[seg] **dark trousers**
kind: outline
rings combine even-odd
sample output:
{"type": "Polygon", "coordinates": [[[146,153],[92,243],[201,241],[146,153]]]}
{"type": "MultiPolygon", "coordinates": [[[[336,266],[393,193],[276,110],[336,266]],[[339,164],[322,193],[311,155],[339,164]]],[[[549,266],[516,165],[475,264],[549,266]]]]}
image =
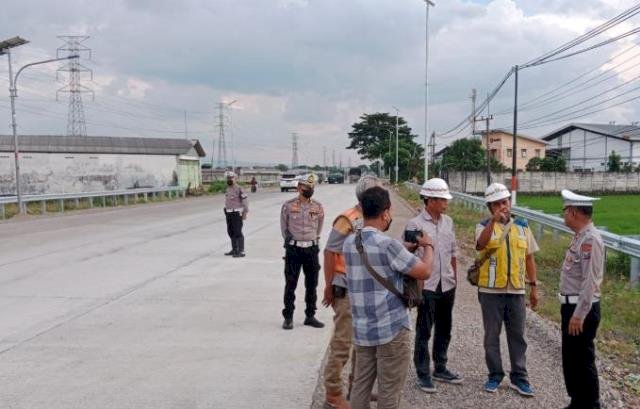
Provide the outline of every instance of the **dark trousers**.
{"type": "Polygon", "coordinates": [[[486,364],[489,372],[489,378],[501,381],[504,377],[500,348],[500,335],[503,323],[505,328],[511,366],[510,378],[512,382],[520,380],[528,381],[528,376],[526,368],[526,353],[527,345],[524,334],[525,330],[526,312],[524,295],[510,294],[494,294],[478,292],[482,311],[484,331],[484,343],[486,364]]]}
{"type": "Polygon", "coordinates": [[[227,225],[227,231],[229,236],[231,240],[232,250],[235,253],[240,253],[244,252],[244,237],[242,232],[243,222],[242,216],[240,212],[225,212],[227,225]]]}
{"type": "Polygon", "coordinates": [[[595,363],[595,350],[594,341],[600,321],[600,302],[593,304],[583,323],[583,331],[580,335],[572,336],[568,334],[568,325],[576,306],[572,304],[565,304],[561,305],[562,327],[562,354],[563,370],[566,388],[571,400],[569,408],[582,409],[600,408],[598,372],[595,363]]]}
{"type": "Polygon", "coordinates": [[[309,247],[303,248],[287,244],[286,246],[284,276],[285,276],[284,307],[282,311],[284,318],[291,319],[295,308],[295,293],[301,269],[304,271],[305,297],[306,308],[305,313],[306,317],[314,317],[316,309],[318,277],[320,268],[318,253],[320,248],[316,245],[309,247]]]}
{"type": "Polygon", "coordinates": [[[418,378],[426,378],[430,377],[430,367],[429,344],[432,329],[435,325],[433,347],[433,354],[434,368],[435,372],[440,372],[446,369],[447,359],[447,351],[451,339],[452,321],[452,313],[454,304],[455,292],[455,288],[443,293],[439,284],[436,291],[423,290],[424,303],[418,307],[416,325],[415,343],[414,352],[414,362],[418,378]]]}

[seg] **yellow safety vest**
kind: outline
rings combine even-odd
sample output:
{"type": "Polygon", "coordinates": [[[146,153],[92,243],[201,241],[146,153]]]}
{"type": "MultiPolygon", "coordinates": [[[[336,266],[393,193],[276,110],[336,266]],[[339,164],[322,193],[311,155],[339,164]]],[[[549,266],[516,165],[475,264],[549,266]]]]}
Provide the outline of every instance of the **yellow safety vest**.
{"type": "Polygon", "coordinates": [[[505,239],[501,243],[500,238],[503,232],[503,226],[498,223],[494,224],[494,230],[490,240],[486,247],[480,253],[481,260],[487,252],[493,249],[496,249],[490,257],[480,266],[479,275],[478,287],[493,289],[501,289],[506,288],[509,281],[514,289],[525,289],[525,282],[527,246],[527,235],[529,228],[526,220],[516,219],[512,224],[510,230],[505,239]]]}

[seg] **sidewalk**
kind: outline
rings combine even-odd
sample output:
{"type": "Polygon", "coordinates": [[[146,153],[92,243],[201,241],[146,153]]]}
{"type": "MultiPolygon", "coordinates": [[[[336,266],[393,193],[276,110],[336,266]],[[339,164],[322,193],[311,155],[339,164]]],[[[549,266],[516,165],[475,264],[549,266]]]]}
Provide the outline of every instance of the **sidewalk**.
{"type": "MultiPolygon", "coordinates": [[[[537,394],[531,398],[520,397],[515,391],[509,388],[508,375],[510,364],[504,331],[502,335],[502,353],[504,369],[507,374],[496,394],[484,392],[483,385],[488,375],[484,358],[482,321],[480,308],[477,298],[477,289],[469,285],[464,278],[464,273],[472,260],[464,254],[473,254],[470,243],[459,243],[458,274],[459,281],[454,312],[452,339],[449,349],[449,368],[465,377],[463,385],[455,385],[436,383],[437,393],[429,394],[420,391],[416,386],[415,368],[411,364],[402,397],[401,408],[544,408],[548,409],[565,407],[569,403],[564,386],[561,363],[560,334],[556,326],[540,317],[534,312],[528,309],[526,336],[528,341],[527,364],[530,380],[537,394]]],[[[407,222],[416,212],[397,195],[393,195],[393,214],[394,220],[389,233],[393,237],[400,237],[403,229],[407,222]]],[[[313,409],[322,408],[324,393],[322,382],[322,372],[320,377],[314,400],[313,409]]],[[[619,407],[607,404],[607,386],[601,378],[601,388],[604,407],[619,407]]],[[[412,324],[415,331],[415,312],[414,310],[412,324]]]]}

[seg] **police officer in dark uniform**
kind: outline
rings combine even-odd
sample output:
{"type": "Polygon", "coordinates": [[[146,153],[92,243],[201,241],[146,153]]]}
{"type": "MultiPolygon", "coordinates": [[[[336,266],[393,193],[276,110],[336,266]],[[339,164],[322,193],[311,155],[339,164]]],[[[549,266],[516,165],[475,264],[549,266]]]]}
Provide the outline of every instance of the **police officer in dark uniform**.
{"type": "Polygon", "coordinates": [[[282,312],[284,318],[283,329],[289,330],[293,328],[293,314],[295,307],[295,292],[301,268],[303,269],[305,278],[305,300],[306,304],[304,325],[321,328],[325,325],[315,318],[317,295],[316,291],[320,267],[319,260],[319,240],[324,219],[324,213],[322,205],[311,198],[313,194],[317,178],[313,173],[302,177],[298,178],[298,196],[284,203],[281,212],[281,231],[284,239],[285,255],[285,274],[284,308],[282,312]]]}
{"type": "Polygon", "coordinates": [[[576,194],[568,190],[562,190],[564,204],[563,209],[565,223],[575,234],[565,256],[561,273],[559,298],[561,305],[562,354],[563,370],[567,392],[571,399],[569,409],[585,409],[600,408],[598,371],[595,362],[595,350],[594,341],[600,321],[600,299],[604,268],[604,244],[601,236],[592,222],[593,202],[599,199],[576,194]]]}
{"type": "Polygon", "coordinates": [[[227,227],[227,231],[231,240],[232,250],[224,254],[235,258],[245,257],[244,248],[244,237],[242,232],[243,222],[246,218],[249,210],[248,205],[248,197],[236,182],[236,174],[228,170],[225,174],[228,187],[225,194],[225,205],[224,210],[226,217],[227,227]]]}

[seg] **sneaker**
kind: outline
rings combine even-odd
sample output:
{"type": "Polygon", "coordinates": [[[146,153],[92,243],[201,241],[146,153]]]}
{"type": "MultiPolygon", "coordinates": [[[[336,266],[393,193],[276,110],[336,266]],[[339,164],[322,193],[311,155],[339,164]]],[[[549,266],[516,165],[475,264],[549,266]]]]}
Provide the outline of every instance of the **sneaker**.
{"type": "Polygon", "coordinates": [[[497,392],[497,390],[501,382],[501,380],[490,378],[485,384],[483,389],[487,392],[493,393],[497,392]]]}
{"type": "Polygon", "coordinates": [[[524,380],[517,380],[516,382],[512,381],[510,385],[511,388],[517,391],[520,395],[529,397],[534,396],[534,391],[528,381],[524,380]]]}
{"type": "Polygon", "coordinates": [[[285,319],[282,325],[282,328],[286,330],[292,330],[293,328],[293,323],[291,318],[285,318],[285,319]]]}
{"type": "Polygon", "coordinates": [[[324,326],[325,325],[314,317],[306,317],[303,324],[309,326],[316,328],[323,328],[324,326]]]}
{"type": "Polygon", "coordinates": [[[449,383],[454,384],[461,384],[463,380],[457,373],[452,372],[447,369],[442,370],[444,371],[438,371],[433,373],[433,378],[437,381],[449,383]]]}
{"type": "Polygon", "coordinates": [[[433,393],[437,392],[437,391],[430,377],[426,377],[424,378],[418,378],[418,388],[424,392],[429,393],[433,393]]]}

